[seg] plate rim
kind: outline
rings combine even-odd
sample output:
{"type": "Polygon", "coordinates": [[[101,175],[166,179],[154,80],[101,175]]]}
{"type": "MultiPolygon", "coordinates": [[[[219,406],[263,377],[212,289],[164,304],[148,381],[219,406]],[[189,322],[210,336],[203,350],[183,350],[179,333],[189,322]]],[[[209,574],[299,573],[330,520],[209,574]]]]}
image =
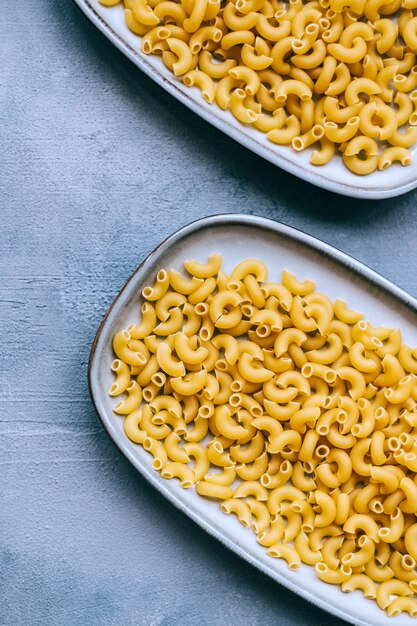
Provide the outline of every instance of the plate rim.
{"type": "Polygon", "coordinates": [[[88,364],[88,387],[93,406],[103,428],[120,453],[124,455],[140,474],[172,504],[207,533],[218,540],[235,554],[263,573],[301,597],[329,613],[358,626],[374,626],[373,622],[366,621],[350,615],[343,610],[328,604],[325,600],[311,592],[298,586],[279,572],[267,567],[237,543],[230,540],[207,521],[198,511],[194,511],[176,495],[174,491],[157,481],[157,474],[153,472],[146,473],[141,463],[130,451],[119,445],[119,440],[112,432],[96,401],[92,371],[96,356],[97,345],[110,313],[122,297],[129,284],[136,279],[144,266],[160,253],[165,251],[178,241],[203,229],[223,224],[232,225],[242,225],[268,229],[280,235],[296,241],[333,260],[363,277],[398,301],[417,315],[417,299],[365,264],[335,247],[299,229],[279,221],[254,215],[234,213],[212,215],[195,220],[181,227],[169,235],[147,254],[123,285],[105,313],[96,333],[91,347],[88,364]]]}
{"type": "MultiPolygon", "coordinates": [[[[262,145],[248,135],[241,129],[230,125],[228,121],[223,119],[216,109],[212,110],[207,109],[193,99],[189,97],[172,82],[167,80],[162,74],[147,64],[145,56],[134,50],[110,24],[99,15],[89,0],[72,0],[80,10],[96,27],[103,34],[133,63],[155,82],[194,113],[241,145],[248,149],[253,153],[285,171],[313,185],[331,192],[350,197],[373,200],[386,199],[399,196],[411,191],[417,187],[417,174],[413,181],[397,185],[393,185],[376,189],[369,189],[365,185],[353,185],[332,180],[320,173],[320,167],[317,171],[312,171],[291,161],[271,148],[262,145]]],[[[366,181],[366,177],[359,177],[360,180],[366,181]]]]}

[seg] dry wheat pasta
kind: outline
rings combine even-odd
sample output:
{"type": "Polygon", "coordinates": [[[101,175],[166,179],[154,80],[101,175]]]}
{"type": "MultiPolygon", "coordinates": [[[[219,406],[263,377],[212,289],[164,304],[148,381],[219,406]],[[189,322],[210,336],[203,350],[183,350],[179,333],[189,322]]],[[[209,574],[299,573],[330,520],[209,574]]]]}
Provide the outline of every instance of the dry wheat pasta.
{"type": "Polygon", "coordinates": [[[223,273],[221,254],[212,254],[206,264],[191,260],[184,263],[185,272],[159,270],[154,285],[143,288],[142,318],[116,334],[112,343],[116,358],[110,366],[116,377],[108,392],[117,399],[113,409],[124,421],[125,434],[153,456],[152,467],[167,479],[178,479],[183,489],[194,487],[200,496],[219,501],[222,512],[235,515],[241,524],[251,529],[271,557],[284,559],[292,570],[304,563],[314,567],[318,577],[326,583],[339,585],[344,592],[359,590],[392,617],[403,611],[417,617],[417,351],[402,343],[401,330],[388,327],[374,327],[342,300],[331,301],[326,295],[315,291],[313,280],[300,280],[284,268],[281,281],[268,280],[268,267],[258,259],[242,260],[229,275],[223,273]]]}
{"type": "MultiPolygon", "coordinates": [[[[417,44],[417,3],[407,0],[381,4],[381,0],[293,0],[288,4],[269,0],[123,0],[123,6],[127,27],[142,38],[142,51],[146,54],[160,55],[165,65],[189,87],[197,86],[206,101],[232,113],[241,124],[252,125],[265,134],[272,143],[291,146],[297,152],[311,147],[310,163],[317,166],[329,163],[338,150],[345,166],[356,175],[367,175],[378,169],[385,170],[395,162],[405,167],[413,161],[410,149],[417,141],[417,66],[416,62],[417,44]]],[[[99,0],[109,8],[121,3],[116,0],[99,0]]]]}

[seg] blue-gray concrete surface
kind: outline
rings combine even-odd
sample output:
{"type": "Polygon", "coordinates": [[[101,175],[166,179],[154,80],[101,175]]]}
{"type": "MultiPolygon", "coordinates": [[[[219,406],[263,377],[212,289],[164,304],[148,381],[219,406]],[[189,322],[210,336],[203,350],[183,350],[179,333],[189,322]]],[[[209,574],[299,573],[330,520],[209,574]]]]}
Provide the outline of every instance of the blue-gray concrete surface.
{"type": "Polygon", "coordinates": [[[199,217],[218,212],[242,212],[275,218],[308,231],[363,261],[417,296],[417,193],[382,202],[364,202],[343,198],[315,189],[255,157],[189,112],[130,64],[88,22],[69,0],[2,0],[0,22],[0,278],[0,623],[9,626],[113,626],[204,626],[296,626],[342,624],[263,576],[217,543],[154,492],[112,445],[95,416],[87,390],[87,363],[90,346],[102,316],[128,276],[156,243],[180,226],[199,217]]]}

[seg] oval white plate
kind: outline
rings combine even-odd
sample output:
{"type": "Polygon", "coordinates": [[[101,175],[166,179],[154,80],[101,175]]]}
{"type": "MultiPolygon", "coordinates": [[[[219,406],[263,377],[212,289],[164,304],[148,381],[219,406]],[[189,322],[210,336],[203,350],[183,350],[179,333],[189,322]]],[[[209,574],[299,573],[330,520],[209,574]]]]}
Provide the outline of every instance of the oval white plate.
{"type": "Polygon", "coordinates": [[[144,477],[180,509],[207,531],[239,555],[280,583],[329,612],[352,623],[367,626],[410,626],[415,622],[406,615],[390,619],[373,601],[365,600],[360,592],[345,594],[335,587],[317,580],[313,567],[303,566],[295,572],[289,570],[283,561],[272,559],[256,541],[253,533],[241,526],[237,520],[223,514],[217,504],[203,499],[193,490],[183,490],[175,480],[167,481],[151,468],[151,456],[127,438],[123,429],[123,419],[112,412],[114,400],[107,395],[114,377],[109,367],[113,359],[112,338],[117,331],[137,321],[142,300],[141,291],[144,286],[153,282],[156,272],[161,268],[181,270],[184,259],[193,258],[203,261],[213,252],[222,252],[224,269],[227,273],[240,261],[249,257],[257,257],[264,261],[270,270],[270,280],[280,279],[282,268],[287,268],[302,279],[307,277],[316,280],[317,289],[329,295],[332,299],[343,298],[350,306],[359,310],[375,325],[400,326],[405,341],[417,346],[417,301],[394,285],[359,262],[330,246],[300,231],[267,219],[236,214],[209,217],[190,224],[173,234],[151,253],[133,274],[108,311],[98,331],[92,348],[89,367],[89,381],[92,398],[104,428],[119,448],[144,477]]]}
{"type": "MultiPolygon", "coordinates": [[[[201,97],[197,88],[188,88],[165,67],[160,57],[142,54],[141,49],[141,38],[132,33],[126,26],[121,4],[112,8],[104,7],[96,0],[74,0],[91,21],[132,61],[157,83],[197,114],[255,153],[283,169],[317,186],[348,196],[377,199],[397,196],[409,191],[417,186],[417,167],[415,163],[406,168],[396,164],[384,172],[377,172],[365,177],[354,175],[345,168],[339,155],[331,163],[321,167],[313,166],[309,163],[310,149],[296,154],[291,147],[277,146],[268,141],[263,133],[253,128],[244,126],[236,120],[230,112],[221,110],[217,105],[209,105],[201,97]]],[[[413,148],[414,156],[417,152],[417,148],[413,148]]]]}

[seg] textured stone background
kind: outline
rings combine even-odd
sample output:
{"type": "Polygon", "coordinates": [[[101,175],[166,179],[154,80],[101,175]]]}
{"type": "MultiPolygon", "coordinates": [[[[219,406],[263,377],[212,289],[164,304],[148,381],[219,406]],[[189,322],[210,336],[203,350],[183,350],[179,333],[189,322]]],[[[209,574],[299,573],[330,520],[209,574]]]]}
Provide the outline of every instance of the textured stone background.
{"type": "Polygon", "coordinates": [[[86,368],[90,346],[102,316],[127,277],[158,241],[188,221],[211,213],[240,211],[274,218],[304,229],[358,258],[417,296],[416,193],[384,202],[359,202],[322,192],[274,168],[229,140],[176,102],[121,56],[87,21],[71,2],[47,0],[3,1],[0,28],[1,69],[0,74],[0,277],[1,376],[0,397],[0,623],[9,626],[137,625],[141,626],[310,625],[335,626],[338,622],[272,582],[220,546],[158,495],[116,450],[102,430],[92,408],[87,389],[86,368]]]}

